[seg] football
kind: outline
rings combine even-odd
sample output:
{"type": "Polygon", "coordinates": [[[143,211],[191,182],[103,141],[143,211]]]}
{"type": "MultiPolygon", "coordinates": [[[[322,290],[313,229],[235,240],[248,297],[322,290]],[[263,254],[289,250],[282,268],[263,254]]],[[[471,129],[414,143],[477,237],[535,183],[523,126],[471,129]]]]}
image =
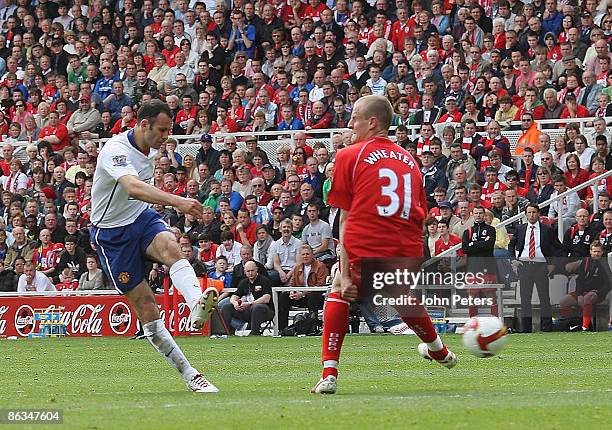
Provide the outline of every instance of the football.
{"type": "Polygon", "coordinates": [[[507,329],[501,319],[494,317],[473,317],[467,322],[463,336],[463,343],[470,353],[479,358],[486,358],[494,356],[500,353],[507,341],[507,329]]]}

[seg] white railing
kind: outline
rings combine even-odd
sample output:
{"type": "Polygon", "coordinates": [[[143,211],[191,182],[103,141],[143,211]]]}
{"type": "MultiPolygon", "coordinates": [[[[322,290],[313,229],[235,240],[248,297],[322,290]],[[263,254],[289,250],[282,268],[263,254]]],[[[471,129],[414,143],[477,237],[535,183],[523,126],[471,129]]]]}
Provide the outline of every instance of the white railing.
{"type": "MultiPolygon", "coordinates": [[[[267,139],[260,140],[259,145],[265,144],[267,148],[262,148],[271,155],[278,145],[291,144],[293,135],[298,132],[304,132],[309,138],[308,143],[312,144],[318,141],[331,147],[331,138],[335,134],[351,130],[347,128],[336,129],[298,130],[254,132],[218,133],[211,135],[213,139],[213,147],[220,150],[223,146],[222,142],[224,137],[229,136],[237,138],[239,147],[244,145],[239,139],[248,136],[266,137],[267,139]]],[[[552,119],[548,120],[536,120],[536,126],[551,137],[551,141],[557,136],[565,133],[565,128],[551,128],[541,129],[545,125],[558,125],[562,120],[552,119]]],[[[591,129],[590,125],[597,117],[571,118],[563,119],[562,123],[575,123],[579,124],[581,135],[587,133],[591,129]]],[[[192,143],[199,144],[200,133],[190,135],[174,135],[171,137],[175,139],[181,144],[192,143]]],[[[517,141],[523,133],[519,130],[506,130],[501,132],[510,142],[513,151],[517,141]]],[[[18,141],[13,143],[16,157],[25,160],[25,147],[31,142],[25,141],[18,141]]],[[[414,139],[419,133],[420,124],[407,126],[410,138],[414,139]]],[[[440,123],[436,127],[448,125],[454,126],[459,131],[461,123],[440,123]]],[[[91,140],[101,147],[108,138],[91,140]]],[[[483,129],[489,124],[485,122],[478,122],[477,127],[483,129]]],[[[510,125],[519,126],[520,122],[514,121],[510,125]]],[[[79,144],[83,145],[87,140],[81,140],[79,144]]],[[[389,128],[392,132],[397,127],[393,126],[389,128]]],[[[180,145],[178,151],[182,154],[180,145]]],[[[612,118],[606,118],[606,121],[611,120],[612,118]]],[[[272,162],[276,157],[271,157],[272,162]]]]}

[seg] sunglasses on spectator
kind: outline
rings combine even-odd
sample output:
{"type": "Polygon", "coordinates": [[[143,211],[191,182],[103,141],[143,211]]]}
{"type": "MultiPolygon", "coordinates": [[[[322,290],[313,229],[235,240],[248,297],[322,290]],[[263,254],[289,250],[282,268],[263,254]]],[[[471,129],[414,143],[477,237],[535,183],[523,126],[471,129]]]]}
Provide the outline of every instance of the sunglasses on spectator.
{"type": "Polygon", "coordinates": [[[256,187],[262,187],[265,185],[261,184],[254,184],[251,186],[256,187]]]}

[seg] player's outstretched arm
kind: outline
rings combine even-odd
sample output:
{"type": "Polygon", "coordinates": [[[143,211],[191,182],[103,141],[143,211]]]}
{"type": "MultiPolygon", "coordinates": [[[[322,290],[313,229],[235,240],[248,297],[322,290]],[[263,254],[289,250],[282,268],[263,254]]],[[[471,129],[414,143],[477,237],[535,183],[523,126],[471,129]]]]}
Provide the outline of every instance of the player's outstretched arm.
{"type": "Polygon", "coordinates": [[[130,175],[126,175],[119,178],[119,182],[131,197],[138,200],[153,204],[160,204],[166,206],[173,206],[181,212],[186,214],[190,214],[199,219],[202,217],[203,209],[202,204],[196,200],[178,196],[168,193],[142,181],[136,176],[130,175]]]}

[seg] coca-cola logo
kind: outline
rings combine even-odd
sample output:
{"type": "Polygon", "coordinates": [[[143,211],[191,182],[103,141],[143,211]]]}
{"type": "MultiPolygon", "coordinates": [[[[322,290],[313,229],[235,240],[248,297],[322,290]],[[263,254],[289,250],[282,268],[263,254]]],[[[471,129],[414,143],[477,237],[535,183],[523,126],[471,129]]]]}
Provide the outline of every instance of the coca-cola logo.
{"type": "Polygon", "coordinates": [[[129,329],[131,325],[131,321],[132,317],[130,308],[126,304],[122,302],[116,302],[111,308],[109,314],[109,324],[111,329],[115,334],[120,335],[124,335],[129,329]]]}
{"type": "Polygon", "coordinates": [[[5,319],[4,321],[4,314],[7,313],[7,312],[9,308],[6,306],[0,306],[0,335],[3,335],[6,331],[7,323],[5,319]]]}
{"type": "Polygon", "coordinates": [[[81,304],[73,312],[67,311],[62,314],[61,320],[69,329],[69,334],[83,334],[100,335],[102,331],[102,325],[103,321],[101,315],[105,305],[98,304],[96,305],[88,304],[81,304]]]}
{"type": "Polygon", "coordinates": [[[14,324],[17,332],[20,336],[26,337],[33,331],[35,323],[34,320],[34,312],[32,307],[28,305],[24,304],[19,307],[15,314],[14,324]]]}

